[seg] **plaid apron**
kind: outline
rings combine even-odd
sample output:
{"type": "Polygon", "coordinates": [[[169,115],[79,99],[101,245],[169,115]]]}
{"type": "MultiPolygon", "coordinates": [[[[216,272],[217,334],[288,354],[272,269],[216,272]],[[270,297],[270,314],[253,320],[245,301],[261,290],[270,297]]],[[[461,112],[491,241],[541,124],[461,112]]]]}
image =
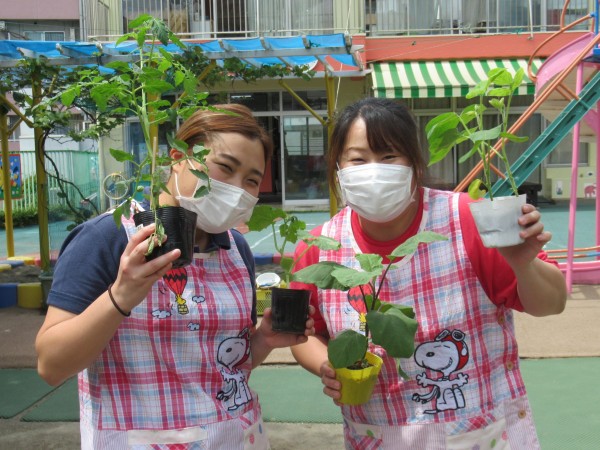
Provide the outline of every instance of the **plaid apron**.
{"type": "MultiPolygon", "coordinates": [[[[400,360],[401,366],[410,377],[406,382],[398,376],[395,359],[386,357],[383,348],[370,344],[370,350],[385,360],[370,402],[362,406],[342,406],[347,447],[355,449],[438,449],[489,448],[536,449],[539,445],[519,366],[512,311],[496,306],[488,299],[471,266],[463,244],[458,211],[458,195],[447,192],[425,189],[423,218],[419,230],[431,230],[447,236],[449,240],[420,246],[415,253],[396,264],[397,269],[389,271],[381,295],[381,300],[413,306],[418,322],[414,357],[400,360]]],[[[332,337],[347,328],[364,331],[364,309],[352,291],[319,290],[320,310],[332,337]]],[[[320,260],[332,260],[349,267],[360,268],[353,255],[360,252],[352,233],[350,208],[346,208],[323,226],[322,234],[335,238],[342,243],[342,251],[320,252],[320,260]]]]}
{"type": "MultiPolygon", "coordinates": [[[[196,255],[190,266],[171,270],[154,285],[146,299],[132,311],[131,316],[125,319],[106,348],[92,366],[79,374],[82,448],[188,449],[267,449],[268,444],[256,395],[248,386],[251,365],[250,344],[252,286],[248,271],[230,232],[231,250],[220,249],[209,254],[196,255]]],[[[122,218],[128,235],[136,230],[133,221],[122,218]]]]}

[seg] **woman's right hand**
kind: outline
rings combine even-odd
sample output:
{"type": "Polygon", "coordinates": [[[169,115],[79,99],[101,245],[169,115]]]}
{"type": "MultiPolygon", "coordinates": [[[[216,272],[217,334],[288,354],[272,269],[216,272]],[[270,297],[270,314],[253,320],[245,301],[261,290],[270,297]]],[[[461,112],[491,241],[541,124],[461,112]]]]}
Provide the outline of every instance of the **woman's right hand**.
{"type": "MultiPolygon", "coordinates": [[[[149,238],[155,230],[156,225],[152,224],[142,228],[133,235],[121,256],[119,269],[117,277],[111,289],[112,294],[121,308],[126,311],[130,311],[136,306],[142,302],[150,290],[153,284],[161,278],[172,268],[172,264],[181,254],[181,250],[177,249],[147,262],[145,257],[149,244],[149,238]]],[[[157,240],[154,245],[158,245],[157,240]]]]}
{"type": "Polygon", "coordinates": [[[327,396],[331,397],[336,405],[340,406],[339,400],[341,397],[341,383],[336,379],[336,375],[335,370],[328,361],[325,361],[320,368],[321,379],[324,386],[323,391],[327,396]]]}

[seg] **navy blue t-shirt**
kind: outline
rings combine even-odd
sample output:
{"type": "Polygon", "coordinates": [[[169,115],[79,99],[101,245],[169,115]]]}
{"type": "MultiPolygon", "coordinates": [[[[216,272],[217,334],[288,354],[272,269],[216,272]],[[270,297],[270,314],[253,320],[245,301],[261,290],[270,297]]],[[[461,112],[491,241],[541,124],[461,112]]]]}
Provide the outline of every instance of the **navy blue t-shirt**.
{"type": "MultiPolygon", "coordinates": [[[[111,214],[104,214],[79,225],[71,231],[62,245],[54,271],[52,285],[46,302],[50,305],[77,314],[82,312],[107,289],[109,284],[116,280],[121,256],[128,243],[126,233],[123,227],[118,228],[111,214]]],[[[241,233],[232,228],[234,240],[247,268],[254,287],[255,267],[253,255],[248,244],[241,233]]],[[[229,237],[226,232],[210,236],[209,246],[202,252],[210,252],[221,248],[227,250],[231,248],[229,237]]],[[[252,315],[253,324],[257,323],[256,304],[256,294],[254,290],[253,294],[252,315]]]]}

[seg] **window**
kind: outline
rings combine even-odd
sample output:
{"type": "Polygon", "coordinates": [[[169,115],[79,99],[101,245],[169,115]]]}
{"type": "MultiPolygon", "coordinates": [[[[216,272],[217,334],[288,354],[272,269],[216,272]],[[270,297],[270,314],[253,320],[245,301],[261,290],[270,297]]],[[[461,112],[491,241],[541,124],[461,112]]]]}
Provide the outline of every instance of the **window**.
{"type": "Polygon", "coordinates": [[[280,0],[264,0],[259,2],[251,1],[247,3],[247,11],[248,29],[259,32],[268,32],[273,35],[288,35],[293,29],[295,34],[301,31],[307,34],[318,34],[330,32],[333,28],[333,2],[329,0],[280,0]]]}
{"type": "Polygon", "coordinates": [[[41,41],[65,41],[65,33],[61,31],[25,31],[24,35],[28,40],[41,41]]]}
{"type": "MultiPolygon", "coordinates": [[[[19,125],[9,137],[9,140],[14,141],[18,141],[20,137],[20,127],[19,125]]],[[[19,121],[18,117],[14,115],[9,115],[9,129],[19,121]]]]}
{"type": "MultiPolygon", "coordinates": [[[[550,154],[547,160],[547,164],[553,166],[571,166],[572,162],[573,138],[573,134],[569,133],[557,146],[550,154]]],[[[580,141],[579,146],[579,157],[578,166],[589,166],[589,143],[580,141]]]]}

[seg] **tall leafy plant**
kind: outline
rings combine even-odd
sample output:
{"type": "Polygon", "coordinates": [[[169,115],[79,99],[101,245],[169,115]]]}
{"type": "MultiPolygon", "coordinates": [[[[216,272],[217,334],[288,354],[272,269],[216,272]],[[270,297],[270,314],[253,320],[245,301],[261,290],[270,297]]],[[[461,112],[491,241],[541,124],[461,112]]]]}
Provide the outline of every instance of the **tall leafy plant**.
{"type": "MultiPolygon", "coordinates": [[[[149,184],[148,200],[153,211],[159,207],[159,195],[163,192],[169,192],[166,184],[170,167],[182,159],[173,160],[168,154],[161,154],[158,147],[157,132],[159,126],[169,122],[175,127],[178,120],[187,118],[199,108],[208,107],[206,101],[208,93],[201,90],[196,75],[173,53],[167,49],[166,45],[175,45],[183,51],[186,47],[164,22],[149,15],[142,15],[130,23],[131,32],[125,34],[116,41],[116,48],[121,47],[134,58],[129,62],[121,61],[110,62],[105,66],[111,71],[107,76],[96,69],[80,70],[78,83],[61,93],[60,98],[63,104],[70,105],[83,93],[89,96],[95,109],[101,113],[109,112],[122,117],[138,117],[147,150],[146,156],[138,163],[131,153],[122,149],[111,148],[110,153],[117,161],[133,165],[132,177],[122,182],[133,187],[128,197],[115,208],[113,215],[116,223],[120,226],[122,216],[129,217],[134,196],[139,192],[144,192],[144,184],[149,184]]],[[[169,136],[169,146],[181,152],[183,158],[193,160],[206,170],[204,159],[208,151],[201,145],[194,146],[192,154],[188,155],[188,145],[184,142],[169,136]]],[[[203,187],[197,191],[196,196],[206,195],[210,187],[207,171],[192,169],[193,173],[205,182],[203,187]]],[[[157,233],[160,239],[163,230],[157,221],[157,233]]]]}
{"type": "Polygon", "coordinates": [[[261,231],[267,229],[271,230],[272,237],[275,248],[280,257],[280,266],[283,272],[286,285],[289,285],[293,270],[296,265],[301,258],[312,246],[316,246],[323,250],[339,250],[340,244],[337,240],[323,236],[315,236],[306,231],[306,223],[297,216],[293,214],[288,213],[282,209],[268,205],[259,205],[254,208],[253,213],[247,224],[249,231],[261,231]],[[304,241],[307,245],[305,251],[301,254],[295,257],[287,255],[285,251],[288,244],[296,244],[299,240],[304,241]]]}
{"type": "MultiPolygon", "coordinates": [[[[389,262],[384,266],[382,256],[375,254],[356,254],[355,257],[361,269],[350,268],[331,261],[320,262],[307,267],[293,274],[292,280],[312,284],[322,289],[333,289],[344,291],[359,287],[366,316],[366,322],[364,334],[353,329],[346,329],[328,342],[328,359],[334,368],[361,368],[365,366],[369,340],[385,349],[388,355],[395,358],[408,358],[414,353],[414,337],[417,330],[417,324],[413,307],[382,301],[380,295],[388,273],[400,259],[415,252],[419,244],[427,244],[448,239],[444,236],[430,231],[424,231],[408,239],[396,248],[387,258],[389,262]]],[[[398,373],[407,379],[407,376],[398,363],[398,373]]]]}
{"type": "Polygon", "coordinates": [[[509,124],[509,115],[514,94],[523,81],[524,73],[522,68],[517,71],[514,76],[505,68],[494,68],[489,71],[487,78],[481,81],[465,95],[465,99],[477,99],[477,101],[463,109],[460,113],[454,112],[442,113],[427,123],[425,129],[429,145],[430,158],[429,165],[435,164],[445,158],[454,147],[464,142],[468,142],[472,148],[458,159],[460,164],[474,157],[480,158],[483,164],[483,179],[475,179],[468,188],[471,197],[477,199],[489,192],[489,200],[493,200],[492,189],[492,171],[491,160],[496,155],[501,162],[515,197],[519,195],[518,188],[513,175],[510,162],[506,150],[506,142],[524,142],[529,138],[517,136],[508,132],[509,124]],[[491,128],[487,128],[484,121],[484,116],[490,105],[499,114],[499,123],[491,128]],[[500,138],[500,147],[498,151],[493,146],[500,138]]]}

